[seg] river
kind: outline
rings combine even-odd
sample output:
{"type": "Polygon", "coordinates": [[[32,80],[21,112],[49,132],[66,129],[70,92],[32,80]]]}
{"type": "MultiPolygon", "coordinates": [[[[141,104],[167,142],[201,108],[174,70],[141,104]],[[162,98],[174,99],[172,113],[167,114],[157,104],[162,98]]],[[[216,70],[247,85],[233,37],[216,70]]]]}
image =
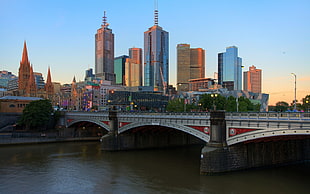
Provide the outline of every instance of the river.
{"type": "Polygon", "coordinates": [[[275,194],[294,193],[309,193],[310,167],[309,163],[273,168],[242,171],[210,176],[203,176],[199,174],[200,152],[201,147],[197,146],[186,148],[179,148],[135,151],[105,152],[101,151],[99,142],[81,142],[77,143],[59,143],[28,145],[8,146],[0,146],[0,193],[57,193],[61,194],[80,193],[123,193],[127,194],[148,193],[188,193],[192,194],[199,193],[228,193],[232,194],[251,193],[271,193],[275,194]]]}

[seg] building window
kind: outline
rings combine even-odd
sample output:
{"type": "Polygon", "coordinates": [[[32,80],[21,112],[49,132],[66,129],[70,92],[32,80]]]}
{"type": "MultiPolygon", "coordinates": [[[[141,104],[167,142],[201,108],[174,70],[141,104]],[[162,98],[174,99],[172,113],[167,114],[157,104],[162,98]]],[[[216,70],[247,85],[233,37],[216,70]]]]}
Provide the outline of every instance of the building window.
{"type": "Polygon", "coordinates": [[[14,104],[10,104],[9,106],[10,108],[14,108],[16,106],[14,104]]]}

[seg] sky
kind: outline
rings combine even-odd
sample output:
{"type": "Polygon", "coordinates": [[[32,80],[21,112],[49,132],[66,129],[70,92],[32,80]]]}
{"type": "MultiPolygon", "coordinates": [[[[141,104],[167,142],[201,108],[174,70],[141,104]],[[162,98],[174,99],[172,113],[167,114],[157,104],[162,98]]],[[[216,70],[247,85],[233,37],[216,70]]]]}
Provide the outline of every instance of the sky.
{"type": "MultiPolygon", "coordinates": [[[[202,0],[158,0],[157,7],[159,11],[159,25],[169,32],[169,84],[176,85],[176,44],[185,43],[190,44],[192,48],[202,48],[206,50],[206,77],[214,78],[214,72],[217,72],[217,54],[224,51],[229,46],[237,46],[239,50],[239,57],[243,59],[244,72],[253,65],[262,70],[262,92],[270,95],[268,104],[272,105],[279,101],[293,102],[294,96],[294,77],[290,73],[295,73],[297,77],[297,100],[299,101],[310,92],[310,0],[224,0],[220,1],[202,0]]],[[[102,23],[103,12],[106,11],[108,22],[115,36],[115,57],[122,55],[128,55],[128,49],[132,47],[143,48],[143,33],[150,27],[154,25],[154,0],[90,0],[86,1],[78,0],[0,0],[0,70],[6,70],[18,75],[18,69],[22,54],[23,42],[27,41],[28,55],[35,72],[41,72],[46,80],[48,67],[51,67],[52,82],[71,83],[75,75],[77,81],[84,80],[86,69],[95,67],[95,35],[102,23]]]]}

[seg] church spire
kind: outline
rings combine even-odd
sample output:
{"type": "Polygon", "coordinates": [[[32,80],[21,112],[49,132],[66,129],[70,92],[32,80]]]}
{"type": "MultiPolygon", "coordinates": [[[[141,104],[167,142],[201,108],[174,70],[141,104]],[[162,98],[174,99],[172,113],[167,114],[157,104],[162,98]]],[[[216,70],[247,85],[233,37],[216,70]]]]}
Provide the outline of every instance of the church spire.
{"type": "Polygon", "coordinates": [[[24,41],[24,45],[23,50],[21,63],[24,63],[22,64],[27,63],[29,62],[28,58],[28,54],[27,50],[26,41],[24,41]]]}
{"type": "Polygon", "coordinates": [[[50,68],[49,66],[48,71],[47,80],[45,85],[45,89],[47,97],[47,99],[51,100],[51,101],[53,100],[54,88],[53,83],[52,85],[51,77],[50,68]]]}
{"type": "Polygon", "coordinates": [[[47,83],[51,83],[51,79],[50,66],[48,69],[47,82],[47,83]]]}

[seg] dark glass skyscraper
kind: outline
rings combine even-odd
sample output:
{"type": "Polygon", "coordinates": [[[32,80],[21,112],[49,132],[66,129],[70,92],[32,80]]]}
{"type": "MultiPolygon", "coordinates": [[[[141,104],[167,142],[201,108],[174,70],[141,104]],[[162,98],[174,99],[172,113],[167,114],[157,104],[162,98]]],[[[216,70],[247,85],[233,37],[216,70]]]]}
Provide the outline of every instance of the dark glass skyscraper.
{"type": "Polygon", "coordinates": [[[114,60],[114,66],[116,77],[116,84],[121,85],[125,85],[125,65],[126,59],[129,57],[125,55],[121,55],[123,56],[116,57],[114,60]]]}
{"type": "Polygon", "coordinates": [[[169,78],[169,33],[163,30],[163,28],[158,25],[158,12],[159,11],[155,10],[155,20],[154,26],[150,27],[144,34],[144,86],[152,86],[154,89],[154,91],[162,91],[165,93],[167,89],[169,78]]]}
{"type": "Polygon", "coordinates": [[[114,64],[114,34],[112,33],[112,29],[108,28],[109,24],[108,24],[106,19],[105,12],[104,11],[103,23],[99,29],[98,28],[97,33],[95,36],[95,73],[96,77],[109,81],[113,84],[115,83],[114,64]]]}
{"type": "Polygon", "coordinates": [[[226,52],[220,53],[218,55],[218,82],[223,88],[227,88],[229,90],[242,90],[242,60],[238,55],[238,48],[235,46],[231,46],[226,48],[226,52]]]}

